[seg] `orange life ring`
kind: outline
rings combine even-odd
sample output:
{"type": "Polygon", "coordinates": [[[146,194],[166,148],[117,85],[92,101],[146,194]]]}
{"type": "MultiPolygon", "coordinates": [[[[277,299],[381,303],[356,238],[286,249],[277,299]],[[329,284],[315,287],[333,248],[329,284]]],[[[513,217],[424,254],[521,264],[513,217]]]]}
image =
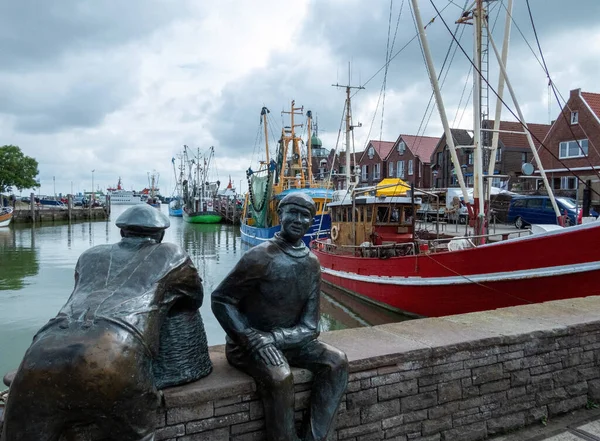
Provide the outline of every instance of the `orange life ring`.
{"type": "Polygon", "coordinates": [[[331,227],[331,236],[332,240],[336,240],[338,238],[339,234],[339,230],[338,226],[335,225],[331,227]]]}

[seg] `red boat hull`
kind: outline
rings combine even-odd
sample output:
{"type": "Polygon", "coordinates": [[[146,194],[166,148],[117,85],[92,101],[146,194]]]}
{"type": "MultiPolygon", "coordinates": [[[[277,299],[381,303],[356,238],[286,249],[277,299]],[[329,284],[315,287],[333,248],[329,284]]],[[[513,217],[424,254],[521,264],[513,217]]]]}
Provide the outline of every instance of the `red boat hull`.
{"type": "Polygon", "coordinates": [[[464,250],[381,259],[338,255],[313,247],[313,251],[319,259],[322,267],[323,287],[324,292],[341,291],[359,296],[389,308],[422,316],[433,317],[492,309],[503,307],[600,294],[600,222],[509,240],[464,250]]]}

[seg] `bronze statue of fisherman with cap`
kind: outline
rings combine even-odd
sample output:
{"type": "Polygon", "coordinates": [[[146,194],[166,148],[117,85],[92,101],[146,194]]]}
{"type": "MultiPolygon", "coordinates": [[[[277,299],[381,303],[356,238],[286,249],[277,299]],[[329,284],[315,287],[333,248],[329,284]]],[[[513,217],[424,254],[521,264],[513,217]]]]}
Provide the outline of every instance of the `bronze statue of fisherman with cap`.
{"type": "Polygon", "coordinates": [[[211,369],[204,330],[198,309],[203,302],[203,288],[197,270],[184,250],[177,245],[161,242],[170,220],[157,209],[145,204],[128,208],[115,222],[121,230],[122,240],[116,244],[95,246],[81,255],[75,268],[75,287],[67,302],[57,315],[38,331],[25,355],[12,383],[6,408],[2,441],[57,441],[64,429],[80,424],[96,424],[108,439],[124,441],[153,441],[156,412],[161,404],[161,394],[157,388],[192,381],[208,374],[211,369]],[[188,334],[193,334],[198,347],[190,348],[188,338],[184,343],[185,360],[175,357],[175,366],[169,366],[169,352],[181,343],[169,336],[169,320],[182,324],[179,317],[183,317],[188,334]]]}
{"type": "Polygon", "coordinates": [[[251,375],[255,380],[264,405],[268,441],[295,441],[299,439],[294,426],[294,386],[290,366],[306,368],[314,374],[309,411],[300,438],[309,441],[324,441],[332,429],[334,418],[347,385],[347,358],[343,352],[319,340],[320,264],[302,240],[312,223],[316,210],[314,201],[303,192],[292,192],[280,201],[278,208],[281,230],[275,237],[247,251],[233,269],[212,294],[212,310],[227,334],[226,355],[230,364],[251,375]]]}

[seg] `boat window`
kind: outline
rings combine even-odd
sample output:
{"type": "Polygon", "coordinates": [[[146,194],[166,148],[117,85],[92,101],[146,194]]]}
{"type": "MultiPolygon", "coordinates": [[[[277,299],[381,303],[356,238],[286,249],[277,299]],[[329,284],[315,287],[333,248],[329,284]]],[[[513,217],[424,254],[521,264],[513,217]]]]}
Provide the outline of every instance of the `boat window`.
{"type": "Polygon", "coordinates": [[[356,209],[355,207],[355,221],[358,222],[363,222],[362,215],[363,211],[362,209],[357,207],[356,209]]]}
{"type": "Polygon", "coordinates": [[[391,222],[399,222],[400,218],[399,209],[397,208],[393,208],[391,214],[391,222]]]}
{"type": "Polygon", "coordinates": [[[333,207],[332,210],[333,212],[333,216],[336,222],[341,222],[341,212],[340,207],[333,207]]]}
{"type": "Polygon", "coordinates": [[[389,221],[389,217],[390,211],[388,206],[379,206],[381,207],[377,207],[377,222],[387,223],[389,221]]]}
{"type": "Polygon", "coordinates": [[[372,220],[372,215],[373,211],[371,206],[367,206],[366,209],[366,219],[364,219],[368,222],[371,222],[372,220]]]}
{"type": "Polygon", "coordinates": [[[404,210],[404,215],[403,224],[412,224],[412,220],[413,211],[411,207],[405,207],[404,210]]]}

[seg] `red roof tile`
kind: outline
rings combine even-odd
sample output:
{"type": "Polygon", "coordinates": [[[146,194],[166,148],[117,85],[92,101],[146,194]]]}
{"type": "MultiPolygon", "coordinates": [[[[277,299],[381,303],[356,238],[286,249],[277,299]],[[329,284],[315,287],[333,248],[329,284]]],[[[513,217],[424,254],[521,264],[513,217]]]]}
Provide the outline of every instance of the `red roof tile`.
{"type": "MultiPolygon", "coordinates": [[[[500,133],[499,137],[505,147],[529,149],[527,138],[524,134],[510,133],[500,133]]],[[[546,136],[552,125],[529,123],[527,125],[532,134],[534,144],[537,148],[546,136]]],[[[519,132],[524,132],[522,125],[518,122],[508,121],[500,121],[500,130],[519,132]]]]}
{"type": "Polygon", "coordinates": [[[585,92],[581,92],[581,95],[583,98],[587,103],[598,118],[600,118],[600,94],[596,93],[585,92]]]}
{"type": "Polygon", "coordinates": [[[400,136],[414,156],[419,156],[420,160],[424,163],[430,163],[430,158],[436,147],[440,139],[439,137],[420,136],[404,135],[400,135],[400,136]]]}
{"type": "Polygon", "coordinates": [[[386,159],[389,154],[393,148],[395,142],[383,141],[370,140],[369,142],[374,148],[377,152],[381,159],[386,159]]]}

